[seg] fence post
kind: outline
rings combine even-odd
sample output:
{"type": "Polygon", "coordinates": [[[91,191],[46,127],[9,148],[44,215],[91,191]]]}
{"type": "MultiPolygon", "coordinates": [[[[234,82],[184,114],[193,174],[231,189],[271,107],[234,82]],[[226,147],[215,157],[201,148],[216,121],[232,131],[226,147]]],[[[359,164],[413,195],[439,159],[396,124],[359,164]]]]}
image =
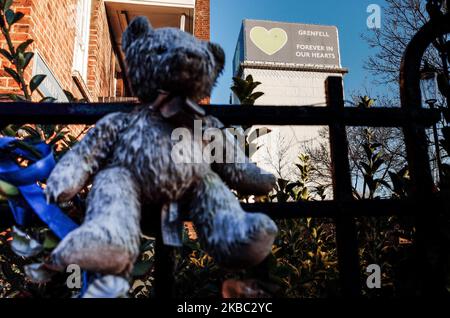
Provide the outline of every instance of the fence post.
{"type": "MultiPolygon", "coordinates": [[[[361,297],[360,274],[357,235],[356,225],[354,219],[342,215],[338,215],[335,219],[336,229],[336,240],[341,284],[344,296],[351,297],[361,297]]],[[[348,151],[348,144],[346,127],[338,120],[329,127],[330,146],[332,169],[334,200],[338,203],[339,209],[338,213],[342,214],[342,204],[353,200],[351,178],[348,151]]],[[[344,102],[342,77],[332,76],[327,78],[326,84],[327,106],[331,108],[336,113],[337,119],[344,108],[344,102]]]]}
{"type": "Polygon", "coordinates": [[[173,247],[167,246],[163,243],[161,229],[161,213],[154,213],[158,215],[157,219],[159,223],[156,223],[155,250],[154,290],[156,298],[160,299],[173,298],[174,296],[174,283],[175,285],[174,272],[175,266],[174,253],[175,251],[173,247]]]}
{"type": "MultiPolygon", "coordinates": [[[[420,124],[417,119],[417,113],[422,107],[422,99],[420,85],[420,76],[423,57],[428,47],[440,36],[450,33],[450,13],[433,18],[422,27],[410,41],[404,53],[400,71],[400,88],[401,106],[410,119],[408,123],[403,130],[408,160],[408,164],[411,180],[412,188],[409,195],[418,202],[418,206],[429,206],[429,209],[440,209],[442,214],[449,211],[444,211],[445,207],[431,204],[435,199],[433,194],[435,187],[430,167],[429,152],[429,145],[425,126],[420,124]]],[[[416,245],[417,249],[415,263],[417,290],[423,295],[448,295],[446,284],[446,275],[448,260],[448,247],[444,236],[439,229],[441,222],[438,213],[428,213],[424,210],[416,214],[416,245]]]]}

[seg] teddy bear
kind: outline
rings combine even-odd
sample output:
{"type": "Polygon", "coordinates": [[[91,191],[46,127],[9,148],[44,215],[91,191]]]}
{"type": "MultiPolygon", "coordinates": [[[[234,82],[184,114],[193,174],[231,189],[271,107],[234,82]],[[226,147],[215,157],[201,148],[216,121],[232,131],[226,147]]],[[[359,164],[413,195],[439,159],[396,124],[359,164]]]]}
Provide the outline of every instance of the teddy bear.
{"type": "Polygon", "coordinates": [[[53,251],[47,267],[60,271],[75,263],[85,270],[106,275],[128,277],[139,254],[141,209],[143,205],[161,206],[161,210],[148,211],[144,213],[163,213],[162,224],[166,230],[165,243],[177,245],[177,233],[171,232],[170,227],[185,217],[193,222],[198,238],[206,252],[212,256],[218,264],[231,269],[256,265],[266,258],[270,252],[278,228],[266,214],[245,212],[231,189],[246,194],[264,195],[271,191],[277,181],[273,175],[262,170],[248,159],[239,147],[236,151],[245,159],[238,162],[220,162],[192,161],[192,155],[211,141],[203,140],[192,148],[192,140],[174,140],[172,134],[177,127],[193,132],[195,121],[199,122],[202,132],[212,128],[220,130],[224,136],[224,146],[233,146],[234,140],[217,118],[206,115],[197,102],[209,96],[224,67],[225,55],[220,46],[207,41],[199,40],[190,34],[174,28],[153,28],[146,17],[136,17],[123,34],[122,48],[126,58],[127,72],[134,93],[142,102],[131,113],[112,113],[100,120],[79,143],[58,162],[47,181],[45,191],[48,201],[59,203],[70,200],[92,180],[92,185],[86,201],[86,216],[81,226],[68,234],[53,251]],[[173,152],[175,144],[183,151],[173,152]]]}

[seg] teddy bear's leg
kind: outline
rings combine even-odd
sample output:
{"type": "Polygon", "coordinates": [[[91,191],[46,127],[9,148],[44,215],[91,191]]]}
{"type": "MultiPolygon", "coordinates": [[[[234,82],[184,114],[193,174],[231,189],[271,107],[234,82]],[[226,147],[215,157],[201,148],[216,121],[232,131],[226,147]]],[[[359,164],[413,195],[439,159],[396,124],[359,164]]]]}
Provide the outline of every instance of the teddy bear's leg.
{"type": "Polygon", "coordinates": [[[271,251],[272,245],[277,232],[277,228],[274,222],[266,215],[259,213],[246,213],[241,207],[237,199],[217,174],[211,171],[207,173],[199,185],[194,191],[190,209],[197,234],[206,251],[221,265],[231,269],[253,266],[264,260],[271,251]]]}
{"type": "Polygon", "coordinates": [[[81,226],[64,238],[53,252],[52,257],[53,264],[56,268],[63,269],[72,264],[76,264],[85,270],[107,274],[116,274],[125,275],[131,272],[134,263],[139,253],[140,237],[140,193],[139,188],[131,173],[126,168],[114,167],[99,172],[95,177],[92,188],[87,199],[87,208],[85,220],[81,226]]]}

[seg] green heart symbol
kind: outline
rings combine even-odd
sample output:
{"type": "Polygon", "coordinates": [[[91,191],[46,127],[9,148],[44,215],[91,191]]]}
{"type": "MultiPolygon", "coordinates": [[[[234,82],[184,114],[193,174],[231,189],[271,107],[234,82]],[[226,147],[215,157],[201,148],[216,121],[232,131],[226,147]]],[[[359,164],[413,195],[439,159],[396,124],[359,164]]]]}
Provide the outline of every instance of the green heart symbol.
{"type": "Polygon", "coordinates": [[[281,50],[286,44],[288,40],[288,36],[285,30],[278,28],[272,28],[270,31],[263,27],[256,26],[251,29],[250,34],[250,38],[252,41],[258,48],[269,56],[274,54],[281,50]]]}

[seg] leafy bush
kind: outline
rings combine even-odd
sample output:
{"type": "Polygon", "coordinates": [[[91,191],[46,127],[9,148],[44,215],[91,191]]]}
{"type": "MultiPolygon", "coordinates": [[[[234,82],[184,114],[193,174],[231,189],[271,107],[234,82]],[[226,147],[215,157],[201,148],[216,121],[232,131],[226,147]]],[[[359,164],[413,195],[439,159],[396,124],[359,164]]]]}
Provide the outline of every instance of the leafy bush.
{"type": "MultiPolygon", "coordinates": [[[[43,286],[31,284],[26,280],[23,270],[23,266],[33,261],[16,255],[12,252],[9,244],[13,238],[13,233],[9,227],[13,222],[9,213],[2,213],[0,233],[0,297],[31,297],[70,296],[70,292],[64,287],[64,275],[57,275],[52,282],[43,286]]],[[[9,61],[11,67],[4,68],[18,86],[17,90],[0,96],[2,100],[7,100],[31,102],[33,95],[45,79],[46,75],[38,74],[32,77],[28,83],[25,77],[25,72],[35,54],[27,50],[34,40],[30,39],[16,45],[11,41],[10,33],[15,24],[25,17],[23,13],[12,9],[13,0],[0,0],[0,30],[7,44],[5,49],[0,49],[0,53],[9,61]]],[[[80,136],[86,132],[87,127],[83,126],[76,127],[78,132],[75,136],[73,127],[62,125],[35,125],[27,124],[22,126],[16,125],[0,126],[0,137],[14,137],[18,139],[16,146],[32,152],[40,159],[41,155],[33,146],[43,141],[52,147],[55,157],[59,158],[75,144],[80,136]]],[[[36,261],[46,257],[57,244],[57,240],[45,226],[36,226],[25,230],[30,236],[42,242],[45,250],[36,261]]],[[[0,180],[0,208],[2,212],[9,209],[7,202],[8,198],[18,195],[18,191],[15,187],[0,180]]],[[[83,216],[83,207],[71,202],[64,209],[73,219],[80,220],[83,216]]],[[[55,102],[53,97],[47,96],[40,99],[40,102],[55,102]]],[[[27,165],[28,161],[18,157],[16,162],[23,166],[27,165]]],[[[74,97],[70,93],[66,92],[69,99],[74,97]]]]}

